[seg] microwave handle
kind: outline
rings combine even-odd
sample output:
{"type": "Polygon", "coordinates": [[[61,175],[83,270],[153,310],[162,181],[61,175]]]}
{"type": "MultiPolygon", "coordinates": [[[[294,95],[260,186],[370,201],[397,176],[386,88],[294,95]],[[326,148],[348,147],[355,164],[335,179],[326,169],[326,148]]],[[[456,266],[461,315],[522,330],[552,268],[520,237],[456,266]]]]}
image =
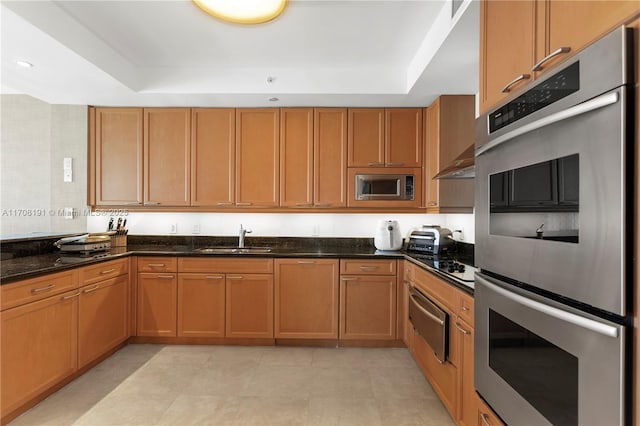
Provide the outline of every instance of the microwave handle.
{"type": "Polygon", "coordinates": [[[618,329],[615,327],[556,308],[536,301],[512,292],[494,284],[476,273],[475,280],[496,293],[514,302],[534,310],[553,317],[562,321],[569,322],[578,326],[612,338],[618,338],[618,329]]]}
{"type": "Polygon", "coordinates": [[[476,150],[475,156],[477,157],[509,140],[521,135],[541,128],[569,118],[573,117],[604,107],[618,102],[620,95],[618,91],[599,96],[593,99],[545,117],[513,130],[495,139],[476,150]]]}

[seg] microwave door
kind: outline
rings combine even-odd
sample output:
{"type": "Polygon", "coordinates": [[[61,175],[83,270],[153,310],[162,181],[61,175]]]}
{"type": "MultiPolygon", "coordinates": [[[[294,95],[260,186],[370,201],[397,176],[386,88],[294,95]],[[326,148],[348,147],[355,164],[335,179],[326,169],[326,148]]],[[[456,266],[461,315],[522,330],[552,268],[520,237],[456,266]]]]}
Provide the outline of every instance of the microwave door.
{"type": "Polygon", "coordinates": [[[388,175],[390,176],[376,176],[356,175],[357,191],[357,200],[386,200],[403,199],[402,186],[402,179],[398,176],[388,175]]]}

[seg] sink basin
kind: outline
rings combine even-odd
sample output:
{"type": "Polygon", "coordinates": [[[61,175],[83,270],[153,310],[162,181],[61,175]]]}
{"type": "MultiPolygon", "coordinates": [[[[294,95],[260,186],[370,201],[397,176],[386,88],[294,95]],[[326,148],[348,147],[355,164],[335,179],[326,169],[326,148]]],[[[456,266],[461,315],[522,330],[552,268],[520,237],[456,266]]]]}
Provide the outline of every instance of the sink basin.
{"type": "Polygon", "coordinates": [[[242,248],[236,247],[207,247],[203,248],[193,250],[200,253],[211,254],[253,254],[268,253],[272,251],[272,247],[246,247],[242,248]]]}

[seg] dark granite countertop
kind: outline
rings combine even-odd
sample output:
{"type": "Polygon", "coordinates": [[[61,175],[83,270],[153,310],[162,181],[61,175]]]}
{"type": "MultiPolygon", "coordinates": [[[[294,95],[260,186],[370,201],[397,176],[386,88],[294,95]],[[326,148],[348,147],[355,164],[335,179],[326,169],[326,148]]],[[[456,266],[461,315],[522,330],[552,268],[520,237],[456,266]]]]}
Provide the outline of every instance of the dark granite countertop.
{"type": "Polygon", "coordinates": [[[270,253],[222,254],[208,254],[197,251],[200,248],[214,246],[233,246],[233,241],[226,238],[200,240],[187,237],[183,240],[174,237],[169,241],[167,237],[155,238],[130,238],[131,244],[126,247],[114,247],[110,251],[90,256],[75,256],[58,252],[35,253],[12,257],[5,254],[0,264],[0,284],[8,284],[15,281],[129,256],[157,256],[236,257],[240,256],[247,257],[287,258],[296,257],[329,258],[384,258],[407,259],[468,293],[473,294],[473,289],[466,284],[434,269],[407,253],[401,252],[381,252],[376,250],[370,239],[335,239],[257,238],[252,240],[248,246],[259,247],[273,247],[270,253]]]}

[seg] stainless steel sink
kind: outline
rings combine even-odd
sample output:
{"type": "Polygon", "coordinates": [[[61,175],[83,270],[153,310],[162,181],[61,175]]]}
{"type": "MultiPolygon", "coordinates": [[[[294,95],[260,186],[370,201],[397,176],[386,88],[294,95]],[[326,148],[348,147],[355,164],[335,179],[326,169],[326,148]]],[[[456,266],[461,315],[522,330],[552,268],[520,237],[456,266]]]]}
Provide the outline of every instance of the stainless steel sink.
{"type": "Polygon", "coordinates": [[[270,253],[273,249],[270,247],[246,247],[242,248],[236,247],[207,247],[203,248],[193,250],[200,253],[211,254],[253,254],[270,253]]]}

